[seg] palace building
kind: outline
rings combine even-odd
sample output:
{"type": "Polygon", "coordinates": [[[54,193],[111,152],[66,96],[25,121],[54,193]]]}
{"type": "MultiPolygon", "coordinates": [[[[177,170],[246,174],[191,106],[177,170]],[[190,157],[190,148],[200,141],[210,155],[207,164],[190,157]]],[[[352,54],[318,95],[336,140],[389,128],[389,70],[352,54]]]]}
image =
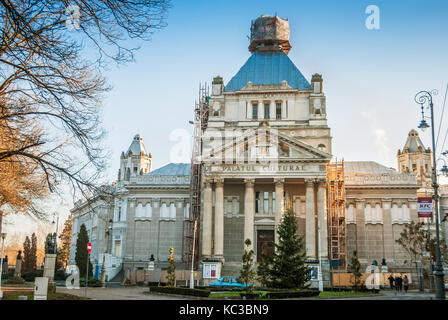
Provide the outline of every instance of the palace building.
{"type": "MultiPolygon", "coordinates": [[[[237,73],[225,84],[221,76],[213,78],[208,104],[207,124],[202,136],[200,220],[198,254],[200,282],[205,285],[223,275],[239,275],[245,239],[251,240],[256,262],[264,245],[271,253],[277,240],[276,229],[285,211],[290,207],[297,217],[298,229],[303,239],[309,266],[321,267],[325,287],[331,286],[331,272],[345,270],[354,250],[364,267],[374,264],[396,271],[405,269],[408,257],[396,242],[405,225],[411,221],[420,221],[417,212],[417,196],[431,194],[431,150],[425,148],[416,131],[411,130],[403,149],[397,153],[398,170],[370,161],[333,161],[331,131],[327,123],[327,107],[322,75],[316,73],[308,80],[290,59],[289,22],[278,17],[264,15],[253,21],[251,29],[250,56],[237,73]]],[[[140,135],[136,135],[127,152],[122,154],[118,180],[111,188],[113,200],[94,196],[90,201],[78,202],[73,210],[73,228],[71,261],[74,261],[74,248],[80,224],[85,223],[93,244],[92,261],[99,269],[105,252],[108,278],[113,279],[120,271],[147,269],[149,261],[154,261],[156,271],[167,267],[168,251],[172,246],[178,270],[188,270],[189,264],[185,250],[186,226],[191,219],[190,164],[173,164],[151,171],[152,156],[147,150],[140,135]],[[105,248],[103,243],[106,232],[109,236],[105,248]]],[[[448,214],[448,190],[442,186],[442,213],[448,214]]]]}

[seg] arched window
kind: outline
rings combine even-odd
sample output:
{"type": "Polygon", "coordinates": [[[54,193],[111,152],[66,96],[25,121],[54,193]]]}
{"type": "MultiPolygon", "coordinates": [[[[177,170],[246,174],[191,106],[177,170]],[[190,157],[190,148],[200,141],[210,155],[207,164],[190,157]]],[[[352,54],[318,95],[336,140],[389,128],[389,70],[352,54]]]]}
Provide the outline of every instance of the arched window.
{"type": "Polygon", "coordinates": [[[398,216],[399,210],[398,206],[397,204],[393,204],[391,210],[391,214],[392,222],[398,221],[399,219],[399,214],[398,216]]]}
{"type": "Polygon", "coordinates": [[[160,208],[160,218],[163,219],[167,219],[169,218],[169,214],[168,209],[166,203],[162,203],[161,207],[160,208]]]}
{"type": "Polygon", "coordinates": [[[365,220],[366,222],[370,222],[372,219],[372,209],[370,204],[366,204],[365,207],[364,214],[365,212],[365,220]]]}
{"type": "Polygon", "coordinates": [[[354,205],[352,204],[350,204],[347,209],[346,215],[347,219],[347,223],[353,223],[355,222],[354,205]]]}
{"type": "Polygon", "coordinates": [[[176,217],[176,208],[174,203],[172,203],[174,202],[170,203],[169,214],[169,218],[171,219],[175,219],[176,217]]]}
{"type": "Polygon", "coordinates": [[[377,203],[375,206],[375,216],[374,220],[379,221],[383,221],[383,210],[381,209],[381,205],[377,203]]]}
{"type": "Polygon", "coordinates": [[[152,218],[152,207],[150,202],[149,201],[146,205],[145,216],[148,218],[152,218]]]}

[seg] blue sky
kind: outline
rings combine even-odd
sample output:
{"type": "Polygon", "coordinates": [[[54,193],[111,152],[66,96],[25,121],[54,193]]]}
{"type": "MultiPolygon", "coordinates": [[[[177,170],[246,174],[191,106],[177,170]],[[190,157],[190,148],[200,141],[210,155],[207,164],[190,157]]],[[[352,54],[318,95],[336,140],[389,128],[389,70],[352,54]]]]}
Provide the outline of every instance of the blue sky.
{"type": "MultiPolygon", "coordinates": [[[[170,151],[177,142],[170,140],[170,134],[178,128],[192,132],[188,121],[192,118],[199,82],[210,82],[215,75],[222,75],[226,84],[250,56],[248,49],[251,20],[262,14],[275,14],[290,21],[292,49],[288,55],[309,81],[313,73],[322,73],[327,101],[328,122],[333,136],[333,155],[346,160],[370,160],[396,168],[396,151],[404,145],[408,132],[420,122],[419,106],[414,103],[414,95],[421,90],[439,89],[439,95],[434,97],[437,118],[439,117],[448,80],[448,18],[448,2],[443,0],[373,1],[299,1],[230,1],[184,1],[175,1],[167,20],[168,26],[154,35],[152,42],[140,43],[141,48],[135,56],[136,61],[120,67],[111,66],[105,74],[113,89],[106,98],[103,111],[104,125],[108,132],[105,144],[111,151],[110,166],[107,173],[111,181],[116,179],[121,151],[126,151],[136,133],[142,133],[146,145],[153,156],[153,170],[170,162],[170,151]],[[377,5],[380,10],[380,30],[368,30],[365,26],[367,5],[377,5]]],[[[63,216],[67,215],[71,202],[59,206],[63,216]]],[[[429,147],[430,137],[429,131],[421,134],[423,142],[429,147]]],[[[441,132],[446,133],[448,121],[447,113],[441,132]]],[[[448,149],[448,140],[444,148],[448,149]]]]}
{"type": "MultiPolygon", "coordinates": [[[[190,131],[188,121],[192,116],[199,82],[212,81],[213,76],[222,75],[226,84],[249,57],[247,37],[250,33],[250,21],[262,14],[276,14],[290,21],[292,49],[289,56],[308,80],[313,73],[322,73],[324,80],[329,124],[332,130],[334,154],[347,160],[374,160],[389,166],[396,166],[395,154],[404,144],[408,131],[419,123],[419,108],[413,101],[415,93],[422,89],[439,89],[439,94],[435,99],[436,107],[441,107],[448,79],[447,42],[448,22],[445,18],[448,6],[444,1],[388,1],[175,1],[168,18],[168,27],[154,35],[152,42],[144,43],[136,55],[136,62],[110,70],[106,75],[114,88],[106,100],[104,111],[104,124],[109,133],[106,143],[112,150],[110,174],[112,180],[116,177],[120,153],[128,147],[135,133],[142,133],[147,147],[153,155],[153,169],[170,162],[170,149],[176,142],[170,140],[170,132],[180,128],[190,131]],[[366,7],[372,3],[380,8],[380,30],[369,30],[365,27],[366,7]]],[[[421,137],[426,145],[430,142],[428,132],[421,137]]]]}

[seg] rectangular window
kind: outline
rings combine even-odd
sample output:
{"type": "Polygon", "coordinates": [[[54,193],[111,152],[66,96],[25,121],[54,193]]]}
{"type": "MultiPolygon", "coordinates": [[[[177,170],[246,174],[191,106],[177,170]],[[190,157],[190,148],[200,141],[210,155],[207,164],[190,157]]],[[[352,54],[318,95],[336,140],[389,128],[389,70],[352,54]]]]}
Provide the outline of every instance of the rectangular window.
{"type": "Polygon", "coordinates": [[[254,103],[252,106],[252,119],[258,119],[258,105],[254,103]]]}
{"type": "Polygon", "coordinates": [[[282,112],[281,111],[281,103],[276,103],[276,119],[281,119],[282,112]]]}
{"type": "Polygon", "coordinates": [[[256,193],[255,202],[255,213],[259,213],[260,203],[260,192],[257,191],[256,193]]]}
{"type": "Polygon", "coordinates": [[[267,214],[269,213],[269,192],[264,192],[264,196],[263,203],[264,213],[267,214]]]}
{"type": "Polygon", "coordinates": [[[276,204],[275,206],[276,196],[275,192],[276,191],[272,192],[272,204],[273,212],[275,212],[276,204]]]}
{"type": "Polygon", "coordinates": [[[270,108],[269,104],[265,104],[264,107],[264,119],[269,119],[270,115],[270,108]]]}

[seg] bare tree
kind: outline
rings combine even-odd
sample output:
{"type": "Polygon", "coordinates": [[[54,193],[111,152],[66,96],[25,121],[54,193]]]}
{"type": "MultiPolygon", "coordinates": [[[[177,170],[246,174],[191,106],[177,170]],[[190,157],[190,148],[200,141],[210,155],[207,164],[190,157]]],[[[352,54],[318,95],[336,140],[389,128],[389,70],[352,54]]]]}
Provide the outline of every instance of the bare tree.
{"type": "MultiPolygon", "coordinates": [[[[96,189],[107,163],[108,155],[101,143],[105,133],[101,126],[101,102],[106,92],[110,89],[101,73],[108,62],[125,63],[133,60],[133,53],[138,47],[132,45],[137,41],[150,40],[153,33],[165,26],[170,1],[134,0],[75,0],[71,1],[55,0],[0,0],[0,22],[1,28],[0,51],[0,128],[9,138],[8,143],[0,142],[0,169],[12,161],[34,166],[33,175],[44,179],[45,183],[42,188],[55,192],[62,180],[69,181],[74,190],[80,191],[85,195],[96,189]]],[[[0,202],[0,209],[5,204],[0,202]]]]}

